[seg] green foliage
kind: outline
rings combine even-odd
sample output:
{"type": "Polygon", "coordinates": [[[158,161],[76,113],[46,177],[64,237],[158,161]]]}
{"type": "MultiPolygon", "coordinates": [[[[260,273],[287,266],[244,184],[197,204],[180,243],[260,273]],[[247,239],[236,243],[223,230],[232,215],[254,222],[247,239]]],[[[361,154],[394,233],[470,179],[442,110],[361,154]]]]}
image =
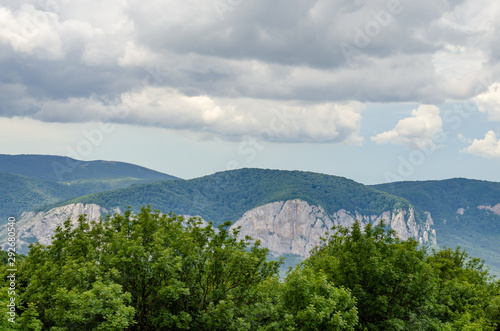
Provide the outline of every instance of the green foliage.
{"type": "Polygon", "coordinates": [[[229,222],[221,225],[216,232],[211,226],[203,227],[197,219],[187,221],[175,215],[166,215],[145,208],[135,217],[129,212],[96,222],[88,222],[84,216],[79,217],[77,228],[72,229],[69,220],[56,230],[53,242],[48,247],[38,244],[32,245],[28,258],[19,265],[20,310],[23,317],[29,310],[29,306],[36,307],[37,319],[48,329],[125,330],[195,329],[200,330],[227,330],[238,324],[257,303],[259,284],[271,277],[276,277],[280,263],[266,261],[267,251],[256,246],[249,247],[247,242],[236,239],[238,231],[229,231],[229,222]]]}
{"type": "Polygon", "coordinates": [[[178,178],[142,167],[128,163],[107,161],[80,161],[67,157],[43,155],[0,155],[0,172],[16,174],[33,178],[54,182],[60,181],[69,182],[83,180],[96,180],[109,179],[132,178],[147,180],[169,180],[178,178]]]}
{"type": "Polygon", "coordinates": [[[325,239],[324,244],[316,249],[305,264],[317,272],[324,272],[333,284],[350,289],[357,302],[359,313],[359,330],[454,330],[462,329],[494,330],[494,325],[499,322],[494,311],[497,306],[498,287],[483,269],[479,259],[469,259],[463,251],[438,251],[430,255],[413,240],[402,241],[395,237],[394,231],[385,231],[383,222],[373,228],[369,223],[362,232],[360,223],[356,222],[351,229],[339,227],[336,233],[325,239]]]}
{"type": "Polygon", "coordinates": [[[469,258],[465,251],[458,248],[454,250],[449,249],[438,251],[428,257],[428,262],[437,273],[438,285],[435,310],[440,320],[452,326],[453,330],[495,330],[494,324],[500,325],[500,311],[498,305],[498,301],[500,297],[500,282],[495,283],[489,275],[488,271],[483,268],[483,262],[476,258],[469,258]]]}
{"type": "Polygon", "coordinates": [[[327,279],[327,275],[321,272],[315,272],[310,268],[297,268],[289,273],[282,287],[277,306],[280,316],[279,320],[269,327],[279,330],[353,330],[358,322],[358,314],[356,306],[356,301],[352,296],[350,292],[342,288],[337,288],[327,279]]]}
{"type": "Polygon", "coordinates": [[[121,330],[125,329],[132,324],[132,320],[135,312],[134,308],[129,306],[131,299],[130,293],[122,293],[122,286],[114,283],[106,284],[97,279],[92,285],[91,290],[83,291],[76,288],[69,290],[66,288],[59,288],[54,295],[54,308],[51,314],[57,325],[66,329],[107,330],[121,330]]]}
{"type": "Polygon", "coordinates": [[[7,265],[9,262],[18,263],[22,262],[27,256],[22,254],[19,254],[11,253],[11,256],[9,256],[9,252],[2,250],[0,250],[0,265],[7,265]],[[11,258],[11,260],[8,259],[11,258]]]}
{"type": "MultiPolygon", "coordinates": [[[[311,255],[282,279],[277,275],[282,261],[268,261],[268,250],[259,247],[259,242],[250,247],[250,238],[238,239],[239,229],[229,230],[231,223],[226,221],[216,229],[205,225],[197,218],[186,219],[172,214],[162,214],[147,207],[134,216],[129,209],[124,214],[90,222],[83,214],[73,228],[69,219],[57,230],[50,245],[31,244],[29,257],[17,261],[15,297],[16,304],[15,325],[5,318],[0,321],[0,330],[274,330],[497,330],[500,323],[500,282],[494,281],[480,259],[470,258],[463,250],[440,250],[429,253],[413,240],[403,241],[396,238],[394,230],[387,231],[384,224],[362,226],[358,221],[351,228],[339,227],[311,255]]],[[[0,267],[0,313],[8,317],[9,285],[7,265],[0,267]]]]}
{"type": "Polygon", "coordinates": [[[340,227],[335,234],[328,238],[324,246],[317,249],[306,263],[311,266],[314,270],[326,272],[332,283],[349,288],[357,299],[357,304],[360,314],[360,327],[372,330],[406,329],[415,322],[416,314],[421,318],[429,315],[431,308],[427,303],[426,297],[433,294],[434,283],[430,277],[430,268],[424,262],[425,252],[418,248],[417,241],[401,241],[394,237],[394,231],[385,231],[385,225],[381,223],[373,228],[369,223],[362,232],[360,223],[356,222],[351,229],[340,227]]]}
{"type": "MultiPolygon", "coordinates": [[[[6,306],[10,303],[9,288],[7,287],[0,287],[0,330],[5,331],[41,331],[43,326],[42,322],[38,318],[38,313],[35,306],[33,304],[29,304],[26,308],[21,316],[19,316],[18,312],[11,312],[8,306],[6,306]],[[8,320],[12,318],[12,322],[8,320]],[[10,313],[15,314],[10,316],[10,313]]],[[[15,297],[17,301],[20,298],[16,295],[15,297]]]]}
{"type": "Polygon", "coordinates": [[[242,169],[217,173],[212,175],[185,181],[169,181],[135,186],[109,192],[98,193],[64,202],[64,204],[80,202],[85,203],[94,203],[107,208],[112,208],[118,206],[123,209],[130,205],[134,211],[139,211],[141,206],[149,204],[161,210],[172,210],[179,214],[198,215],[209,221],[213,221],[217,225],[221,224],[228,220],[237,220],[247,211],[271,202],[301,199],[315,205],[320,205],[330,214],[334,213],[341,209],[369,215],[379,215],[385,211],[400,208],[409,208],[410,204],[405,200],[374,189],[345,178],[314,173],[297,171],[287,171],[256,169],[242,169]]]}
{"type": "Polygon", "coordinates": [[[375,185],[374,188],[405,198],[415,206],[417,212],[421,215],[426,211],[430,212],[433,219],[438,236],[438,243],[443,247],[450,247],[455,248],[459,246],[465,249],[470,255],[484,258],[495,274],[500,277],[500,216],[490,211],[476,208],[482,205],[494,206],[500,202],[500,183],[457,178],[440,181],[402,182],[375,185]],[[465,209],[463,214],[457,212],[459,208],[465,209]]]}

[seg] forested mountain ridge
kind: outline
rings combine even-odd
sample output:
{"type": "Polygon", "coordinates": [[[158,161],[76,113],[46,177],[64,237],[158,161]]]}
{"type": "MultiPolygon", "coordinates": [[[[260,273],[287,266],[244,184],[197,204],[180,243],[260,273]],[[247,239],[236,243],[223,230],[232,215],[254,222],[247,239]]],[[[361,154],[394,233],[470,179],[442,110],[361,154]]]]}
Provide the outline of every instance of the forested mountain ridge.
{"type": "MultiPolygon", "coordinates": [[[[284,254],[305,257],[309,255],[310,250],[321,242],[320,238],[335,225],[351,226],[357,219],[364,225],[385,220],[388,227],[395,230],[400,238],[405,239],[412,238],[424,244],[436,244],[436,233],[432,226],[432,220],[416,218],[412,205],[404,199],[377,190],[346,178],[308,172],[259,169],[240,169],[189,180],[179,181],[167,181],[136,185],[121,189],[88,195],[53,205],[47,206],[35,213],[24,214],[18,224],[20,244],[25,248],[29,242],[37,241],[48,242],[51,232],[46,229],[53,229],[64,222],[63,218],[71,217],[72,221],[76,223],[75,210],[86,211],[93,214],[97,210],[126,210],[130,205],[132,212],[138,212],[142,206],[149,205],[154,209],[171,211],[180,215],[192,215],[199,216],[206,221],[212,221],[216,227],[228,220],[232,221],[235,227],[242,226],[241,236],[247,235],[261,241],[264,247],[268,248],[276,255],[284,254]],[[40,227],[38,222],[43,222],[46,226],[40,227]]],[[[0,240],[6,234],[3,229],[0,233],[0,240]]]]}
{"type": "Polygon", "coordinates": [[[28,212],[46,205],[94,193],[127,187],[133,184],[176,179],[175,177],[135,165],[119,162],[97,161],[79,161],[66,157],[38,155],[0,155],[0,225],[5,223],[8,216],[12,214],[19,216],[24,212],[28,212]]]}
{"type": "Polygon", "coordinates": [[[0,172],[0,224],[5,223],[5,218],[12,214],[20,216],[24,212],[28,212],[51,204],[82,196],[97,192],[101,192],[130,186],[134,184],[145,183],[152,181],[147,179],[140,179],[129,177],[105,179],[96,179],[80,180],[64,183],[45,180],[9,173],[4,173],[0,172]]]}
{"type": "Polygon", "coordinates": [[[500,183],[462,178],[455,178],[446,180],[432,181],[412,181],[375,185],[374,188],[402,197],[411,202],[417,212],[421,214],[429,212],[432,216],[438,236],[438,242],[441,246],[454,247],[460,246],[468,251],[470,255],[483,257],[498,275],[500,272],[500,183]]]}
{"type": "MultiPolygon", "coordinates": [[[[123,212],[129,205],[135,213],[144,205],[150,205],[155,209],[170,211],[182,215],[196,215],[217,225],[229,220],[242,226],[245,233],[260,239],[281,254],[293,254],[306,255],[326,228],[338,224],[346,226],[358,219],[365,223],[376,223],[382,218],[404,238],[412,237],[418,240],[432,242],[436,240],[439,245],[451,247],[462,246],[472,255],[485,259],[495,273],[500,275],[500,214],[500,183],[470,180],[461,178],[440,181],[404,182],[367,186],[346,178],[309,172],[260,169],[242,169],[222,172],[189,180],[162,180],[172,176],[161,174],[133,165],[122,167],[120,163],[98,161],[85,163],[81,161],[82,167],[73,174],[75,180],[59,182],[9,173],[0,173],[0,215],[4,221],[9,214],[16,214],[19,218],[23,212],[35,211],[25,223],[43,220],[50,222],[50,213],[43,215],[36,214],[58,207],[83,205],[73,210],[85,210],[86,206],[95,204],[102,210],[114,211],[117,206],[123,212]],[[137,173],[137,169],[143,169],[144,178],[118,176],[137,173]],[[109,175],[110,169],[128,169],[131,171],[109,175]],[[105,169],[99,174],[88,169],[105,169]]],[[[19,166],[17,171],[40,177],[55,177],[51,162],[56,161],[64,165],[68,158],[47,156],[0,156],[0,160],[26,160],[33,158],[41,160],[39,169],[32,165],[19,166]]],[[[14,164],[0,163],[0,169],[11,169],[14,164]]]]}
{"type": "Polygon", "coordinates": [[[86,161],[78,160],[68,157],[44,155],[8,155],[0,154],[0,172],[12,173],[44,180],[62,182],[70,182],[80,180],[115,179],[128,177],[145,180],[162,180],[179,179],[179,178],[136,165],[128,163],[111,161],[86,161]]]}
{"type": "Polygon", "coordinates": [[[29,211],[44,205],[55,203],[62,200],[65,200],[78,195],[72,195],[67,185],[63,185],[59,183],[13,174],[0,172],[0,216],[2,219],[1,223],[5,223],[7,217],[11,214],[18,214],[24,211],[29,211]]]}
{"type": "Polygon", "coordinates": [[[448,215],[456,213],[458,208],[476,207],[483,204],[491,205],[493,206],[500,203],[500,183],[494,182],[461,178],[452,178],[454,179],[426,181],[414,181],[396,182],[384,184],[372,185],[376,189],[401,196],[415,204],[416,208],[422,210],[427,210],[433,212],[435,216],[444,217],[448,215]]]}
{"type": "Polygon", "coordinates": [[[221,172],[195,179],[179,181],[165,181],[148,184],[136,185],[126,188],[93,194],[60,203],[52,207],[75,203],[96,204],[108,209],[116,207],[123,209],[130,205],[135,212],[145,205],[150,205],[154,208],[172,211],[179,214],[199,215],[208,221],[212,221],[217,225],[229,220],[234,221],[240,218],[248,210],[274,202],[300,199],[313,205],[322,206],[330,215],[342,209],[352,213],[357,212],[364,215],[379,215],[388,210],[407,209],[413,207],[407,200],[375,189],[346,178],[309,172],[245,168],[237,170],[221,172]]]}

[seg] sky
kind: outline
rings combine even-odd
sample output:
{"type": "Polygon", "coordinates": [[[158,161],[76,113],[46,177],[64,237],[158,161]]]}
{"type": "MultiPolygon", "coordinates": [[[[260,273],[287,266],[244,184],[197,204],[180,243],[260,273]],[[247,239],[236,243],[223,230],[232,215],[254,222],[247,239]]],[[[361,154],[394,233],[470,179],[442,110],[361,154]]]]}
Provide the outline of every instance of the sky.
{"type": "Polygon", "coordinates": [[[500,2],[481,0],[277,0],[271,1],[259,0],[42,0],[24,1],[0,0],[0,154],[60,154],[83,160],[109,160],[130,162],[186,179],[237,168],[250,167],[311,171],[347,177],[365,184],[372,184],[405,180],[429,180],[459,177],[496,181],[500,178],[500,2]]]}

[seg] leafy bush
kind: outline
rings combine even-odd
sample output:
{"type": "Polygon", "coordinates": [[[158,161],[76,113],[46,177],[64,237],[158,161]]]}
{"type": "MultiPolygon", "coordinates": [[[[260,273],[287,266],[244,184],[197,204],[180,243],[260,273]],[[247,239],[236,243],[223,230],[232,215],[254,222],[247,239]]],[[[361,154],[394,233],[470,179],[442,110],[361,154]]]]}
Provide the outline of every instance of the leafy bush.
{"type": "MultiPolygon", "coordinates": [[[[230,231],[230,222],[222,223],[216,231],[211,225],[205,227],[197,217],[185,221],[182,217],[154,212],[148,206],[135,216],[130,211],[90,223],[83,214],[73,230],[69,220],[57,230],[50,245],[32,244],[28,256],[17,263],[16,282],[16,323],[12,324],[5,318],[0,321],[1,330],[297,330],[497,330],[500,322],[500,282],[495,282],[483,268],[481,260],[469,258],[462,250],[444,250],[428,253],[413,240],[402,241],[394,237],[394,232],[385,230],[384,224],[362,228],[358,221],[350,228],[338,227],[336,233],[325,239],[309,258],[288,273],[284,281],[278,276],[280,261],[268,261],[268,250],[249,245],[250,238],[238,240],[238,229],[230,231]]],[[[0,312],[7,317],[9,297],[8,265],[0,268],[1,279],[0,312]]]]}

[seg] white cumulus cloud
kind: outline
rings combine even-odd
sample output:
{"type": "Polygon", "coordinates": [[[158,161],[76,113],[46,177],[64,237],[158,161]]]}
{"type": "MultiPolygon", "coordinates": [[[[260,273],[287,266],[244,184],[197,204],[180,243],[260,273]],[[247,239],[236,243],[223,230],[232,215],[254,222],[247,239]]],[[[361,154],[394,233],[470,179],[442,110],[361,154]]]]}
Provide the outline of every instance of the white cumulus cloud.
{"type": "Polygon", "coordinates": [[[0,43],[9,44],[16,52],[31,55],[44,59],[61,59],[64,55],[61,39],[59,33],[54,29],[54,25],[57,24],[57,17],[55,14],[37,10],[33,5],[24,4],[17,11],[13,12],[9,9],[0,7],[0,43]]]}
{"type": "MultiPolygon", "coordinates": [[[[135,118],[140,125],[152,125],[175,129],[178,122],[181,129],[199,130],[229,137],[258,131],[271,115],[263,109],[289,109],[299,120],[278,135],[284,140],[352,143],[359,144],[360,115],[357,111],[361,103],[393,103],[440,104],[450,100],[469,100],[478,94],[479,71],[490,72],[494,81],[500,78],[499,20],[500,4],[486,0],[430,0],[394,2],[383,0],[362,1],[332,0],[224,1],[231,7],[221,18],[212,1],[192,0],[150,1],[128,0],[48,1],[26,0],[21,3],[9,0],[0,4],[0,86],[11,86],[0,94],[0,116],[29,116],[55,122],[74,122],[113,118],[111,110],[123,108],[124,101],[137,95],[145,97],[140,113],[131,111],[129,119],[135,118]],[[354,48],[356,54],[350,62],[341,47],[344,43],[354,48]],[[133,93],[129,92],[145,82],[158,86],[133,93]],[[364,35],[365,45],[359,45],[359,34],[364,35]],[[398,2],[396,11],[390,8],[398,2]]],[[[412,117],[402,120],[394,129],[371,138],[378,143],[391,142],[415,147],[431,137],[434,130],[442,126],[438,109],[421,106],[412,117]]],[[[498,83],[477,98],[480,109],[489,113],[491,119],[500,120],[500,101],[498,83]]]]}
{"type": "Polygon", "coordinates": [[[500,140],[494,131],[488,131],[486,134],[484,139],[474,139],[470,146],[461,151],[464,152],[475,155],[485,158],[500,158],[500,140]]]}
{"type": "Polygon", "coordinates": [[[478,102],[478,107],[480,111],[488,113],[490,120],[496,121],[500,121],[500,82],[496,82],[491,85],[487,91],[479,95],[474,99],[478,102]]]}
{"type": "Polygon", "coordinates": [[[379,144],[389,143],[406,145],[411,148],[425,147],[437,132],[442,129],[442,121],[439,108],[433,105],[421,105],[411,113],[412,116],[399,121],[394,129],[379,134],[371,138],[371,140],[379,144]]]}
{"type": "Polygon", "coordinates": [[[57,100],[47,101],[33,117],[39,120],[53,122],[90,122],[101,121],[184,130],[217,136],[226,140],[240,139],[246,135],[264,135],[266,139],[278,142],[310,142],[360,145],[363,139],[359,136],[361,117],[359,113],[364,107],[360,102],[308,104],[289,101],[278,101],[259,99],[239,98],[235,99],[211,97],[207,95],[189,96],[171,88],[148,86],[140,90],[123,93],[117,101],[103,100],[95,96],[84,98],[71,98],[63,101],[57,100]]]}

